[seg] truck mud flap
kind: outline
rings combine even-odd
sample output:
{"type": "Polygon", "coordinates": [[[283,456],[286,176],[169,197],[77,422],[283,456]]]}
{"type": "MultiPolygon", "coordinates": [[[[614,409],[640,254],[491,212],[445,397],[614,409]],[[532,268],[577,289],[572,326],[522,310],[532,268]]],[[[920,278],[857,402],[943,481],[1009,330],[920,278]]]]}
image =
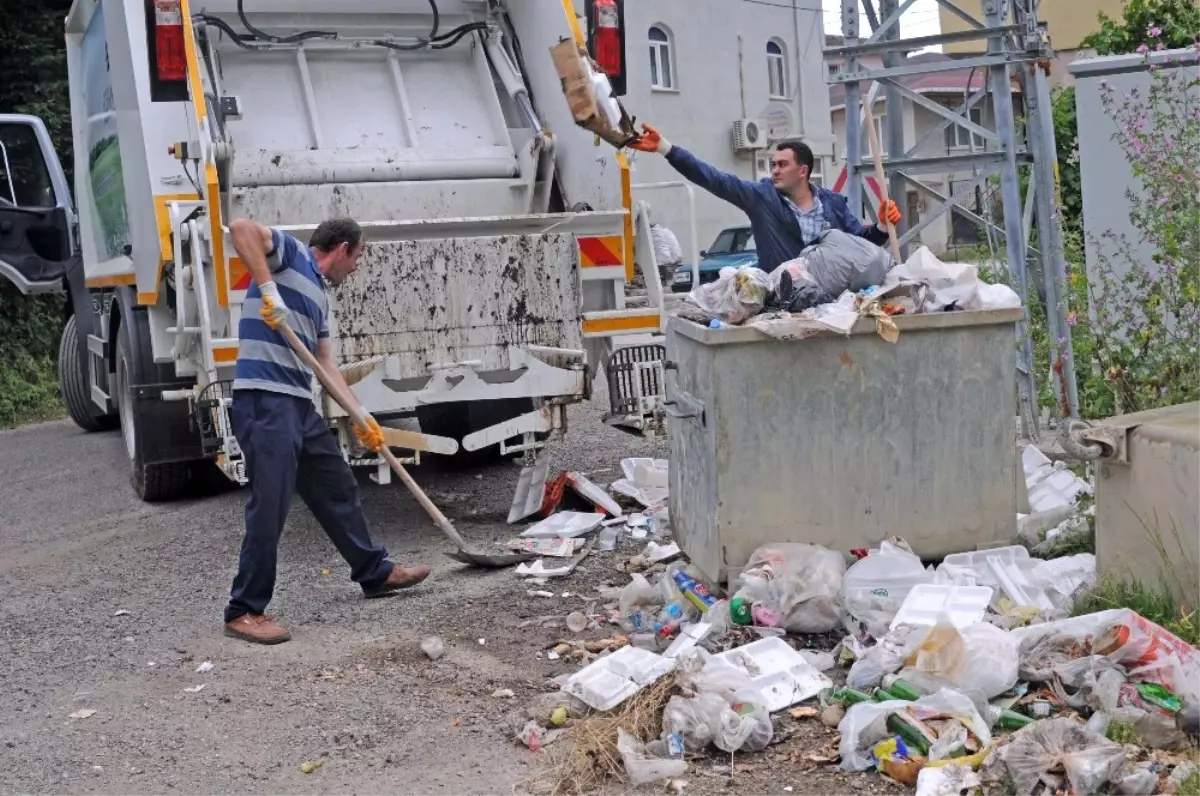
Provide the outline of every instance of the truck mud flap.
{"type": "Polygon", "coordinates": [[[610,413],[603,418],[607,424],[637,434],[657,434],[662,432],[662,406],[665,396],[664,362],[666,358],[665,345],[655,343],[631,346],[618,349],[609,358],[605,368],[610,400],[610,413]]]}
{"type": "Polygon", "coordinates": [[[164,391],[178,390],[181,386],[178,381],[158,384],[131,385],[131,389],[134,399],[133,409],[138,428],[154,431],[137,435],[138,446],[142,464],[147,465],[187,462],[205,458],[206,453],[201,438],[193,422],[189,401],[164,401],[161,396],[164,391]]]}

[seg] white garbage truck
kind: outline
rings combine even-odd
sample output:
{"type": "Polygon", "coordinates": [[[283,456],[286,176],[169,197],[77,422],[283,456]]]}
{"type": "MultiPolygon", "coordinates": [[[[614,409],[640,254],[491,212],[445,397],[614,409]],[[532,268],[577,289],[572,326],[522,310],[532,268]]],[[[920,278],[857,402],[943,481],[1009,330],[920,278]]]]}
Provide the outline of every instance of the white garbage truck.
{"type": "MultiPolygon", "coordinates": [[[[212,461],[233,481],[245,482],[245,467],[228,418],[239,319],[250,277],[231,246],[228,225],[239,216],[279,228],[304,240],[323,219],[352,216],[363,226],[367,245],[356,274],[332,293],[332,332],[339,360],[361,404],[387,426],[415,416],[422,429],[401,438],[412,453],[521,455],[522,481],[538,483],[538,451],[566,429],[566,407],[589,397],[597,367],[625,368],[613,400],[642,407],[660,375],[661,346],[623,351],[612,364],[612,336],[658,331],[663,320],[661,304],[626,305],[636,245],[628,163],[620,151],[577,126],[550,52],[564,40],[595,48],[597,18],[604,27],[604,58],[613,59],[613,0],[595,0],[596,16],[580,20],[570,0],[204,0],[75,0],[66,22],[74,160],[74,202],[43,125],[35,117],[0,116],[0,272],[28,293],[65,289],[70,298],[60,355],[61,391],[72,419],[86,431],[121,427],[137,495],[148,501],[177,496],[200,463],[212,461]]],[[[389,468],[358,445],[342,409],[322,398],[321,406],[352,464],[376,467],[371,477],[386,483],[389,468]]]]}

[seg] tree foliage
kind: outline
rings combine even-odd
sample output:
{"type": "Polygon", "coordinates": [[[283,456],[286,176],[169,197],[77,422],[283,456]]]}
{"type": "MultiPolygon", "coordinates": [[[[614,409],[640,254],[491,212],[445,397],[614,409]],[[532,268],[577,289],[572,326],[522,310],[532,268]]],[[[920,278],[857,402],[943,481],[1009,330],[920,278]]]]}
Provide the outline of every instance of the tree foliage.
{"type": "Polygon", "coordinates": [[[1116,55],[1137,52],[1139,47],[1172,49],[1191,47],[1200,36],[1200,4],[1193,0],[1125,0],[1120,19],[1114,19],[1101,12],[1098,16],[1100,29],[1082,40],[1081,47],[1094,49],[1098,55],[1116,55]]]}
{"type": "MultiPolygon", "coordinates": [[[[72,171],[70,115],[63,22],[70,7],[70,0],[3,0],[0,12],[0,113],[19,113],[39,116],[46,124],[69,179],[72,171]]],[[[65,300],[60,296],[33,297],[23,296],[6,280],[0,278],[0,427],[53,414],[59,405],[55,364],[56,348],[63,321],[65,300]]]]}

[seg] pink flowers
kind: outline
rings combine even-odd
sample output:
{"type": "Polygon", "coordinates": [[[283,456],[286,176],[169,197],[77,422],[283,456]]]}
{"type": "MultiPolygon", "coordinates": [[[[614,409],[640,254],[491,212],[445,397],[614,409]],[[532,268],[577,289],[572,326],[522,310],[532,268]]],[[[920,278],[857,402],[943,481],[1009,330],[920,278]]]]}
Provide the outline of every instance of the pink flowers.
{"type": "Polygon", "coordinates": [[[1147,28],[1147,35],[1153,38],[1160,37],[1162,32],[1161,28],[1156,25],[1153,25],[1147,28]]]}

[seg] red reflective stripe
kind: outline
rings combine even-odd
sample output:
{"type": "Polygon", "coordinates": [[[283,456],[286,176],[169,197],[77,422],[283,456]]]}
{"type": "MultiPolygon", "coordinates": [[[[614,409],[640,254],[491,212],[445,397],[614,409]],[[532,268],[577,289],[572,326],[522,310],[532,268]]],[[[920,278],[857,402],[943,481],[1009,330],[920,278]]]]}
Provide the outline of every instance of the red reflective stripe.
{"type": "Polygon", "coordinates": [[[616,266],[623,265],[620,256],[608,247],[602,239],[591,237],[580,237],[578,241],[582,256],[594,266],[616,266]]]}

